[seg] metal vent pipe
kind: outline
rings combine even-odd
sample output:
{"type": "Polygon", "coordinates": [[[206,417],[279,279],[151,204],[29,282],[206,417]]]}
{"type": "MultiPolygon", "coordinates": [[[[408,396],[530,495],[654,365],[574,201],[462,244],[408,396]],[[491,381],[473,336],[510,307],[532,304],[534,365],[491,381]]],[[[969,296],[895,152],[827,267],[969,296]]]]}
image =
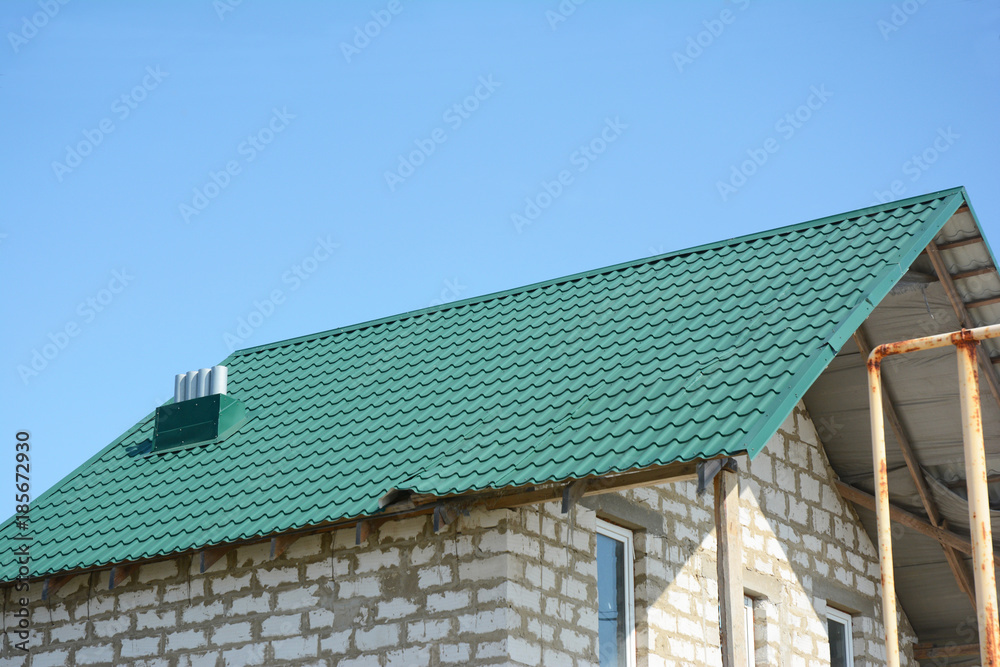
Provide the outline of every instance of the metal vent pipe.
{"type": "Polygon", "coordinates": [[[216,365],[211,370],[210,389],[209,393],[213,395],[216,394],[227,394],[228,370],[226,366],[216,365]]]}
{"type": "Polygon", "coordinates": [[[216,394],[226,394],[228,387],[228,369],[224,366],[218,365],[211,368],[203,368],[197,371],[192,371],[175,375],[174,398],[175,403],[216,394]]]}

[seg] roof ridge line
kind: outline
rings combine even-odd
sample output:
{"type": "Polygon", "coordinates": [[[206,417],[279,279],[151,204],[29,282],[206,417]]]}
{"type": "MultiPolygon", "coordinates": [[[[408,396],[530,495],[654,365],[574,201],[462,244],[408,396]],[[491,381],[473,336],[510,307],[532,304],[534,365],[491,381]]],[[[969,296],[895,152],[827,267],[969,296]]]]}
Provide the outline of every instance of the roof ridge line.
{"type": "Polygon", "coordinates": [[[704,252],[714,249],[777,236],[827,223],[833,220],[848,220],[866,215],[870,212],[894,209],[948,196],[960,192],[965,195],[964,185],[938,191],[822,217],[809,221],[792,224],[691,247],[588,270],[507,289],[413,310],[277,341],[232,351],[229,357],[244,355],[297,344],[416,317],[424,314],[443,311],[476,303],[481,303],[577,280],[637,267],[665,259],[704,252]]]}

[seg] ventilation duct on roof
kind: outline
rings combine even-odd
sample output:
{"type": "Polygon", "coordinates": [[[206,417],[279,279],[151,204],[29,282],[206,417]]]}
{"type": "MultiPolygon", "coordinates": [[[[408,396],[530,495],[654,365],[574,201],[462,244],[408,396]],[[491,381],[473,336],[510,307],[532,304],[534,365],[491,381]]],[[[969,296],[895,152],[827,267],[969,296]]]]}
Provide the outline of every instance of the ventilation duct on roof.
{"type": "Polygon", "coordinates": [[[224,439],[246,421],[246,409],[242,402],[227,395],[228,369],[224,366],[215,366],[210,369],[206,368],[175,376],[175,386],[174,403],[162,406],[156,409],[152,451],[154,453],[206,444],[224,439]]]}
{"type": "Polygon", "coordinates": [[[227,394],[228,367],[218,365],[211,368],[203,368],[197,371],[179,374],[175,376],[174,402],[179,403],[183,401],[216,394],[227,394]]]}

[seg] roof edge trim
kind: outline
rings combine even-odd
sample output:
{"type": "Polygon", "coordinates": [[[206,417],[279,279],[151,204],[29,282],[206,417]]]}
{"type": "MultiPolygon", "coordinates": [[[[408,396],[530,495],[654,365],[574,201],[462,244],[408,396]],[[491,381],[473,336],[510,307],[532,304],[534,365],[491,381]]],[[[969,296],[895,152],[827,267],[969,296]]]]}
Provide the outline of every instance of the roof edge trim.
{"type": "Polygon", "coordinates": [[[797,372],[784,395],[770,415],[760,423],[756,430],[747,435],[744,441],[749,458],[754,458],[780,426],[848,339],[885,297],[921,252],[933,239],[961,206],[968,201],[964,187],[939,192],[935,198],[946,197],[941,209],[927,225],[927,229],[910,244],[897,261],[887,266],[867,294],[863,295],[856,306],[835,326],[825,341],[797,372]]]}

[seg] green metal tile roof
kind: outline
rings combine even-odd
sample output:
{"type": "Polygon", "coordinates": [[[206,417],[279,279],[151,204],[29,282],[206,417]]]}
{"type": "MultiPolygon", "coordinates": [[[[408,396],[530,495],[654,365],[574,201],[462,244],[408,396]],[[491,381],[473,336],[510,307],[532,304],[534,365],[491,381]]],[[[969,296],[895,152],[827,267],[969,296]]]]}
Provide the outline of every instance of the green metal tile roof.
{"type": "MultiPolygon", "coordinates": [[[[378,500],[392,488],[437,495],[569,479],[741,452],[755,456],[841,346],[966,198],[959,188],[567,277],[535,285],[236,352],[227,359],[230,395],[246,404],[250,418],[222,443],[146,456],[154,420],[151,414],[31,504],[34,576],[164,555],[379,512],[378,500]]],[[[12,522],[0,526],[0,579],[15,577],[12,522]]]]}

